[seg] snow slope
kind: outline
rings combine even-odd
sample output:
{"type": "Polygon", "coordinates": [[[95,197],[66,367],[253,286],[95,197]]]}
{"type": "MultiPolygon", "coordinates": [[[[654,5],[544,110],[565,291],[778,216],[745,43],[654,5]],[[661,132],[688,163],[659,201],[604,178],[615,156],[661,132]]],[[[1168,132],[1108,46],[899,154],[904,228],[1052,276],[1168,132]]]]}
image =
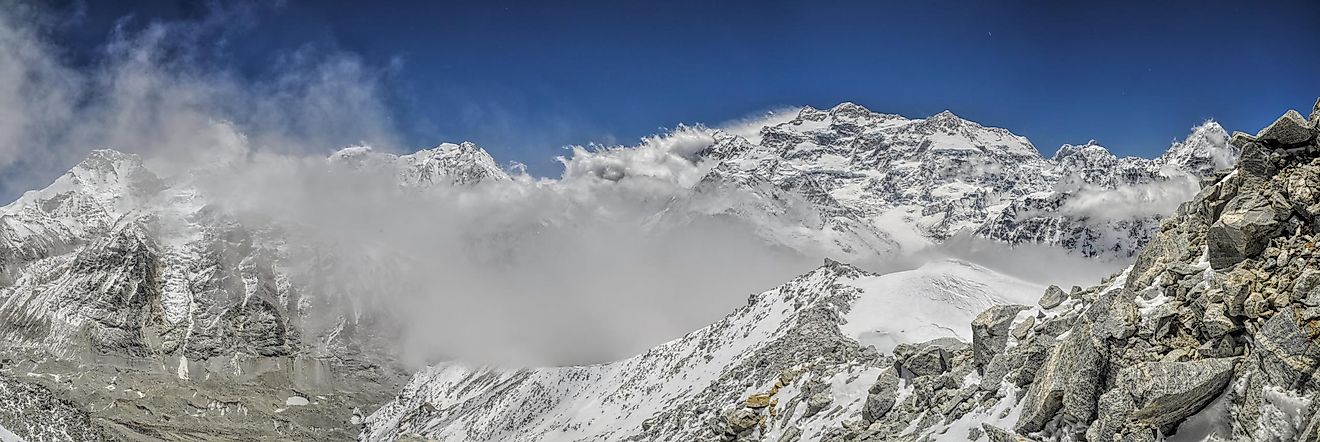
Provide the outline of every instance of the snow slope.
{"type": "Polygon", "coordinates": [[[918,269],[878,276],[832,261],[775,289],[752,296],[747,305],[716,323],[629,359],[602,365],[509,370],[449,363],[428,367],[412,379],[397,398],[368,417],[363,440],[391,440],[407,433],[443,440],[500,441],[530,441],[707,440],[715,435],[708,421],[752,394],[769,389],[785,373],[795,373],[796,379],[775,396],[787,414],[796,410],[786,404],[806,401],[806,385],[824,384],[842,409],[829,417],[800,414],[784,425],[802,427],[804,440],[813,440],[815,433],[861,412],[866,391],[889,361],[868,344],[876,341],[887,347],[942,337],[969,338],[969,321],[987,306],[1035,298],[1042,288],[963,261],[950,260],[931,263],[918,269]]]}

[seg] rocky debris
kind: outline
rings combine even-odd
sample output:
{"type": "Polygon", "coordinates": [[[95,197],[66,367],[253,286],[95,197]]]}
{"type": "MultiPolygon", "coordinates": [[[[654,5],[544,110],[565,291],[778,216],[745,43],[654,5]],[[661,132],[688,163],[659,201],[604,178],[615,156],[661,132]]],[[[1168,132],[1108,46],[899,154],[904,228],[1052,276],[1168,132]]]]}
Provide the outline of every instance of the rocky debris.
{"type": "Polygon", "coordinates": [[[29,442],[58,442],[72,440],[91,442],[117,440],[110,437],[97,425],[93,423],[89,413],[76,404],[60,398],[49,389],[5,374],[0,374],[0,426],[29,442]]]}
{"type": "Polygon", "coordinates": [[[1008,403],[1022,408],[1011,432],[998,425],[982,426],[983,434],[997,441],[1017,437],[1052,440],[1156,440],[1178,431],[1180,424],[1198,413],[1217,413],[1214,440],[1268,439],[1262,428],[1279,435],[1305,435],[1319,418],[1311,407],[1318,384],[1312,377],[1320,363],[1320,295],[1315,295],[1320,279],[1320,223],[1320,144],[1316,139],[1317,127],[1292,111],[1255,136],[1236,134],[1232,141],[1244,148],[1238,168],[1212,182],[1164,223],[1158,236],[1144,249],[1126,275],[1067,297],[1083,301],[1069,310],[1048,309],[1058,297],[1051,289],[1027,318],[1019,306],[986,310],[973,324],[974,350],[990,359],[974,358],[983,371],[980,387],[990,404],[1008,403]]]}
{"type": "Polygon", "coordinates": [[[1055,285],[1051,285],[1040,299],[1038,304],[1043,308],[1047,309],[1051,309],[1058,306],[1067,299],[1067,296],[1059,286],[1055,285]]]}

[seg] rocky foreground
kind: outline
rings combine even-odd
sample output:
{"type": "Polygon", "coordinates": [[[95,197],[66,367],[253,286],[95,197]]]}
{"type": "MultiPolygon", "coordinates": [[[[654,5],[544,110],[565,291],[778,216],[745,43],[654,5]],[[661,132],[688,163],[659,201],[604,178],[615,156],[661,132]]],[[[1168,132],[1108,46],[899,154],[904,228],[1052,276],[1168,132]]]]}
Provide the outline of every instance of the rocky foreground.
{"type": "MultiPolygon", "coordinates": [[[[1320,352],[1320,104],[1306,118],[1292,110],[1255,136],[1236,132],[1231,141],[1243,151],[1236,169],[1204,179],[1201,192],[1161,224],[1159,232],[1128,269],[1091,288],[1047,289],[1036,305],[996,304],[972,320],[970,345],[954,336],[888,347],[878,352],[864,344],[866,333],[849,334],[885,310],[859,310],[859,302],[875,294],[848,288],[868,277],[845,265],[830,264],[779,289],[753,297],[749,308],[725,319],[762,333],[755,313],[762,302],[791,328],[759,338],[783,337],[733,360],[732,371],[686,359],[677,362],[624,365],[627,379],[664,380],[624,385],[602,402],[586,388],[598,382],[591,367],[555,379],[536,371],[505,372],[449,366],[434,367],[415,378],[397,399],[368,418],[364,439],[574,440],[879,441],[985,440],[996,441],[1065,440],[1109,441],[1206,440],[1320,441],[1320,401],[1315,401],[1320,352]],[[591,414],[645,408],[643,416],[600,423],[591,414]],[[698,380],[688,395],[677,395],[672,384],[698,380]],[[551,401],[566,397],[574,399],[567,407],[551,401]]],[[[712,342],[708,349],[695,340],[694,358],[715,353],[730,343],[712,342]]],[[[687,337],[666,346],[688,344],[687,337]]],[[[688,337],[713,334],[706,329],[688,337]]]]}
{"type": "MultiPolygon", "coordinates": [[[[1202,191],[1162,224],[1161,231],[1128,270],[1104,285],[1067,292],[1051,287],[1036,306],[996,306],[974,320],[972,346],[944,348],[936,371],[920,351],[899,360],[870,390],[874,411],[858,422],[844,422],[836,440],[923,440],[946,439],[1131,441],[1178,440],[1320,440],[1316,373],[1320,360],[1320,253],[1317,242],[1320,227],[1320,101],[1308,119],[1292,110],[1255,136],[1238,133],[1232,139],[1244,152],[1236,170],[1205,182],[1202,191]],[[981,424],[961,426],[964,433],[938,433],[957,421],[981,424]]],[[[756,439],[755,432],[731,426],[724,439],[756,439]]]]}

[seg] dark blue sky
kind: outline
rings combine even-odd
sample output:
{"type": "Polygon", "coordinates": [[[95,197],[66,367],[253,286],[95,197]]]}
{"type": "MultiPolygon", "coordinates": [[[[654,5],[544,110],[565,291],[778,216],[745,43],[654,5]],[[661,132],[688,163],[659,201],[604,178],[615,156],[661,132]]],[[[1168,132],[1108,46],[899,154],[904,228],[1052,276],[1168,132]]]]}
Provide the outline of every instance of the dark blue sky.
{"type": "MultiPolygon", "coordinates": [[[[373,66],[402,62],[385,80],[390,110],[407,143],[417,148],[460,139],[477,141],[502,161],[524,161],[537,175],[557,175],[560,146],[597,141],[627,143],[680,122],[718,123],[782,105],[831,106],[841,101],[855,101],[874,110],[918,117],[949,109],[966,118],[1028,136],[1047,156],[1063,142],[1079,143],[1094,138],[1121,154],[1154,155],[1206,118],[1218,118],[1228,129],[1256,130],[1290,107],[1306,111],[1320,93],[1320,2],[1147,2],[998,2],[992,1],[812,2],[654,1],[619,0],[604,2],[361,2],[339,1],[294,2],[256,9],[256,23],[233,37],[221,62],[240,72],[258,70],[283,53],[308,47],[357,53],[373,66]]],[[[85,17],[68,37],[74,55],[95,50],[118,19],[133,13],[135,21],[197,19],[211,8],[193,3],[135,2],[88,2],[85,17]]]]}

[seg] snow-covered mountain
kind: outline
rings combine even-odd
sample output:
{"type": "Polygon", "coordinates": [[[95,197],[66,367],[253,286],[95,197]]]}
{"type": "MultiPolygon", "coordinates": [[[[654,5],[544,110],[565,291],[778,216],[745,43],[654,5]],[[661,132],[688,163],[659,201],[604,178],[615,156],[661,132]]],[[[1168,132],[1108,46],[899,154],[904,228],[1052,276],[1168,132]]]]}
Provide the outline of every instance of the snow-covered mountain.
{"type": "MultiPolygon", "coordinates": [[[[133,154],[98,149],[45,189],[28,192],[0,210],[0,360],[0,387],[51,395],[40,403],[75,404],[60,409],[61,422],[84,422],[87,438],[152,435],[185,440],[196,434],[302,439],[355,437],[365,411],[387,400],[402,377],[391,340],[399,324],[363,308],[361,292],[384,291],[392,273],[421,269],[383,250],[340,249],[299,225],[247,215],[216,191],[278,193],[279,189],[240,186],[224,167],[156,173],[133,154]]],[[[645,194],[640,234],[712,217],[733,219],[752,227],[761,240],[807,255],[870,264],[962,234],[1015,244],[1060,246],[1086,256],[1125,257],[1147,240],[1162,212],[1144,207],[1236,158],[1217,124],[1207,123],[1158,159],[1115,158],[1099,146],[1067,146],[1046,160],[1024,138],[944,113],[922,120],[875,113],[845,103],[829,110],[804,109],[791,121],[769,125],[750,137],[705,128],[664,161],[685,171],[679,186],[645,194]],[[1096,213],[1093,206],[1135,200],[1139,207],[1114,218],[1096,213]]],[[[1019,301],[1039,288],[966,262],[944,261],[906,272],[875,276],[847,265],[834,263],[760,296],[728,319],[633,359],[600,366],[513,371],[474,368],[455,363],[429,369],[409,387],[414,392],[373,416],[371,434],[385,438],[399,431],[491,437],[511,435],[506,428],[550,428],[582,438],[707,434],[701,425],[752,389],[770,389],[778,376],[798,372],[803,383],[779,382],[805,404],[837,382],[842,413],[800,414],[774,431],[822,431],[828,422],[858,411],[856,387],[872,382],[890,357],[862,349],[874,344],[884,352],[936,337],[967,338],[966,320],[991,304],[1019,301]],[[673,374],[651,372],[652,366],[668,366],[673,374]]],[[[312,164],[332,179],[356,172],[392,177],[388,187],[426,196],[514,186],[514,192],[566,187],[566,201],[603,186],[626,186],[627,161],[604,161],[614,168],[587,183],[510,177],[482,148],[462,142],[399,156],[351,146],[312,164]]],[[[521,229],[498,224],[461,239],[463,246],[494,262],[555,223],[572,224],[580,212],[566,211],[565,219],[519,219],[521,229]]],[[[0,424],[38,441],[36,426],[3,420],[28,413],[31,400],[0,400],[0,424]]],[[[624,148],[621,153],[654,160],[654,152],[624,148]]],[[[590,216],[612,216],[591,206],[590,216]]]]}
{"type": "MultiPolygon", "coordinates": [[[[1027,139],[1000,128],[987,127],[963,119],[947,111],[921,120],[872,112],[856,104],[845,103],[828,110],[804,108],[795,119],[762,128],[755,144],[740,136],[715,131],[713,145],[702,154],[717,163],[697,188],[698,192],[725,192],[733,186],[761,195],[762,210],[775,216],[788,212],[789,193],[807,199],[815,209],[815,230],[852,237],[838,240],[842,253],[868,253],[917,248],[963,233],[1013,244],[1040,244],[1062,247],[1090,257],[1129,257],[1155,233],[1159,219],[1196,191],[1200,177],[1231,167],[1238,154],[1221,126],[1208,120],[1158,158],[1117,157],[1094,142],[1080,146],[1064,145],[1052,158],[1044,158],[1027,139]]],[[[748,217],[747,207],[706,207],[748,217]]]]}
{"type": "Polygon", "coordinates": [[[470,142],[463,142],[458,144],[444,143],[432,148],[405,155],[377,152],[367,145],[344,148],[331,155],[329,161],[333,164],[356,169],[364,168],[389,171],[396,175],[399,184],[409,187],[422,187],[440,183],[452,185],[466,185],[486,181],[510,181],[510,177],[485,150],[470,142]]]}
{"type": "MultiPolygon", "coordinates": [[[[1201,190],[1177,209],[1130,267],[1090,288],[1051,286],[1033,302],[1039,288],[964,262],[942,261],[909,271],[877,276],[836,261],[748,300],[748,304],[717,323],[623,361],[603,365],[506,370],[445,363],[419,372],[398,397],[367,418],[362,440],[426,439],[431,440],[663,441],[715,440],[732,441],[1139,441],[1320,440],[1320,406],[1314,374],[1320,367],[1320,251],[1320,100],[1308,120],[1292,110],[1256,136],[1235,133],[1234,141],[1245,148],[1239,166],[1205,181],[1201,190]]],[[[1106,161],[1097,149],[1068,147],[1056,160],[1079,154],[1106,161]]]]}
{"type": "Polygon", "coordinates": [[[785,431],[797,431],[802,440],[817,440],[832,427],[845,420],[861,419],[868,389],[893,361],[889,356],[897,346],[940,338],[971,339],[969,324],[977,313],[995,304],[1027,302],[1043,288],[959,260],[935,262],[914,270],[878,275],[832,261],[777,288],[750,297],[746,305],[719,322],[625,360],[604,365],[508,370],[468,366],[458,362],[433,366],[416,375],[398,397],[368,418],[364,440],[391,440],[407,434],[438,440],[499,441],[683,441],[716,439],[724,429],[724,417],[755,395],[771,392],[765,406],[778,410],[782,417],[761,422],[766,440],[777,440],[785,431]]]}
{"type": "MultiPolygon", "coordinates": [[[[206,170],[161,177],[146,167],[137,155],[99,149],[43,190],[29,192],[0,210],[0,339],[4,339],[2,371],[10,371],[16,389],[60,391],[62,400],[78,403],[71,413],[92,413],[95,422],[110,422],[85,431],[111,438],[148,434],[171,439],[196,432],[298,438],[346,438],[356,434],[355,413],[382,400],[401,375],[378,319],[357,308],[357,287],[341,283],[348,266],[364,262],[323,255],[331,250],[299,233],[298,227],[240,217],[197,186],[199,180],[215,178],[206,170]],[[282,422],[252,434],[251,419],[282,422]],[[295,413],[282,403],[288,398],[302,398],[295,413]],[[251,392],[262,399],[249,401],[238,392],[251,392]]],[[[509,180],[482,149],[468,144],[448,144],[401,157],[358,150],[340,151],[326,166],[333,168],[354,157],[363,165],[386,168],[404,188],[509,180]]],[[[24,415],[31,401],[0,401],[0,414],[24,415]]],[[[45,440],[18,423],[5,420],[6,428],[23,431],[32,440],[45,440]]],[[[369,266],[352,271],[377,272],[369,266]]]]}

